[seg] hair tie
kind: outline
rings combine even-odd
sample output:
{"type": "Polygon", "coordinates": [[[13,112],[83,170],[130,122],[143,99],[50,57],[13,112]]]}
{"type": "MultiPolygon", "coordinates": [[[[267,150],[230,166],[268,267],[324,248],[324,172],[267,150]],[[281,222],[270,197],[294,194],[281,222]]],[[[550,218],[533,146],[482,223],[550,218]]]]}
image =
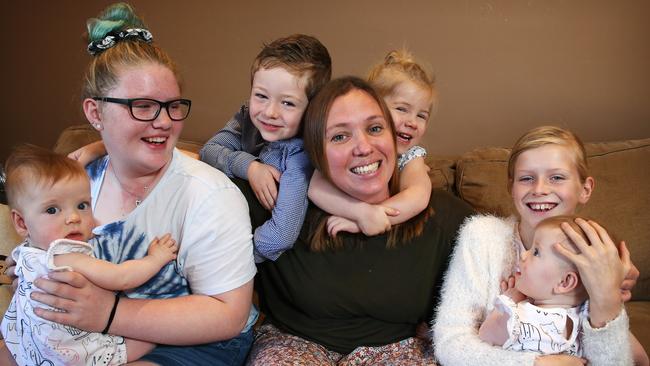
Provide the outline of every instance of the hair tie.
{"type": "Polygon", "coordinates": [[[109,32],[104,38],[96,41],[90,42],[87,49],[90,54],[94,56],[113,46],[120,41],[131,38],[136,38],[151,44],[153,38],[152,34],[147,29],[139,28],[130,28],[120,31],[109,32]]]}

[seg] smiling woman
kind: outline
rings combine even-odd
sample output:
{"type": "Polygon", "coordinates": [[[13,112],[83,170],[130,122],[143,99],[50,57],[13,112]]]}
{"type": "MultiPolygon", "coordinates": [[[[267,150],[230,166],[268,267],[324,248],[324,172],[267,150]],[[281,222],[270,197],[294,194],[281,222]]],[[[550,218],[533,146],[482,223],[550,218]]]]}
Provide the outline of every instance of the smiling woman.
{"type": "MultiPolygon", "coordinates": [[[[440,281],[459,226],[471,211],[467,205],[440,190],[432,195],[429,209],[405,224],[397,225],[387,234],[370,237],[360,234],[342,233],[335,237],[329,237],[324,225],[330,215],[311,205],[299,238],[292,249],[285,252],[275,261],[268,261],[260,264],[259,291],[262,306],[269,319],[261,328],[248,360],[255,365],[282,364],[308,364],[331,365],[351,363],[362,365],[381,364],[420,365],[434,363],[430,342],[415,337],[416,325],[429,319],[437,296],[436,288],[440,281]]],[[[396,159],[395,131],[390,114],[383,101],[368,83],[358,78],[348,77],[335,80],[326,85],[310,103],[305,116],[304,136],[305,146],[314,165],[333,185],[355,198],[366,201],[383,200],[398,191],[396,159]]],[[[264,212],[250,191],[243,187],[257,225],[264,217],[264,212]]]]}
{"type": "Polygon", "coordinates": [[[380,105],[366,92],[359,90],[354,90],[336,99],[332,104],[325,133],[326,140],[325,145],[326,176],[339,188],[355,198],[368,203],[380,203],[390,196],[387,183],[395,171],[395,151],[394,134],[390,120],[386,119],[380,105]]]}

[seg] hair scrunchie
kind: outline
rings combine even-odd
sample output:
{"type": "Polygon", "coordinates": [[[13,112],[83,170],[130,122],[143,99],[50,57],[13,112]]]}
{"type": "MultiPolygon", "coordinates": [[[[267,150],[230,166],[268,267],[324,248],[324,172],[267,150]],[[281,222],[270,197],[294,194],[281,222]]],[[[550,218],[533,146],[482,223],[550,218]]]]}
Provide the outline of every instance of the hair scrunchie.
{"type": "Polygon", "coordinates": [[[109,32],[104,38],[90,43],[87,48],[89,53],[94,56],[114,46],[117,42],[131,38],[136,38],[148,43],[152,42],[153,38],[152,34],[147,29],[139,28],[131,28],[120,31],[109,32]]]}

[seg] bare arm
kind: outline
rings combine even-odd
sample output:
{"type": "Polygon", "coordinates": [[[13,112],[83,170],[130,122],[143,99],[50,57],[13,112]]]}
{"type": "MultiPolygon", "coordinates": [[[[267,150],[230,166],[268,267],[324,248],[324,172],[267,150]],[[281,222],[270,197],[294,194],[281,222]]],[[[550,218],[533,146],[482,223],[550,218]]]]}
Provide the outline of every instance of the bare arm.
{"type": "Polygon", "coordinates": [[[321,209],[333,215],[342,217],[355,222],[364,234],[371,236],[376,235],[389,230],[391,225],[387,216],[397,214],[397,210],[381,205],[373,205],[355,199],[347,195],[334,186],[317,170],[315,170],[310,183],[308,193],[308,197],[321,209]]]}
{"type": "Polygon", "coordinates": [[[161,268],[175,258],[178,246],[168,233],[160,239],[154,239],[149,247],[148,255],[140,259],[130,260],[117,264],[102,260],[79,253],[71,253],[56,255],[53,260],[57,266],[69,266],[95,284],[103,288],[110,290],[124,290],[134,288],[143,284],[156,274],[161,268]]]}
{"type": "MultiPolygon", "coordinates": [[[[115,317],[109,332],[113,334],[151,342],[178,345],[189,345],[229,339],[239,334],[245,325],[249,314],[253,287],[253,279],[236,289],[215,296],[199,295],[191,295],[168,299],[137,299],[123,298],[119,303],[115,317]]],[[[64,310],[63,312],[36,308],[35,313],[42,318],[93,332],[99,332],[106,326],[111,308],[114,301],[114,293],[95,286],[79,273],[73,272],[52,272],[49,279],[41,278],[36,281],[35,285],[45,292],[34,292],[33,300],[64,310]],[[57,298],[53,293],[61,295],[57,298]]]]}
{"type": "Polygon", "coordinates": [[[508,338],[507,329],[507,322],[509,318],[508,314],[495,308],[495,309],[490,312],[480,327],[478,335],[481,340],[491,345],[502,346],[508,338]]]}
{"type": "Polygon", "coordinates": [[[68,158],[76,160],[83,166],[89,165],[89,163],[106,154],[105,146],[102,140],[100,140],[91,143],[80,148],[68,154],[68,158]]]}
{"type": "Polygon", "coordinates": [[[429,204],[432,186],[430,178],[428,175],[429,167],[427,166],[423,157],[416,157],[407,164],[400,173],[400,192],[383,202],[382,205],[399,210],[399,215],[389,217],[391,225],[399,224],[409,220],[424,210],[429,204]]]}
{"type": "Polygon", "coordinates": [[[233,338],[239,334],[246,324],[250,310],[253,287],[253,279],[242,286],[222,294],[213,296],[193,295],[171,299],[157,300],[137,300],[121,302],[110,332],[132,338],[145,340],[156,343],[187,345],[197,344],[233,338]],[[183,323],[182,327],[174,326],[183,323]]]}
{"type": "MultiPolygon", "coordinates": [[[[495,308],[489,313],[479,329],[479,338],[483,341],[491,345],[502,346],[510,336],[507,330],[507,323],[510,317],[503,305],[499,305],[502,301],[500,296],[495,302],[495,308]]],[[[506,282],[503,294],[512,300],[512,302],[516,304],[525,299],[526,297],[514,287],[515,283],[515,278],[511,276],[506,282]]]]}

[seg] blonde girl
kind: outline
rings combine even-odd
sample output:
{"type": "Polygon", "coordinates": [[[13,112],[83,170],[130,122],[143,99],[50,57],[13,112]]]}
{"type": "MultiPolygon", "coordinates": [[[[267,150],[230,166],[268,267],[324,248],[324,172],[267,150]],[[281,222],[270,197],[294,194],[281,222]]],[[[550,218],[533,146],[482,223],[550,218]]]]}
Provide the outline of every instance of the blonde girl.
{"type": "MultiPolygon", "coordinates": [[[[333,214],[328,221],[328,231],[332,236],[341,231],[354,232],[362,232],[367,235],[375,235],[389,230],[392,225],[403,223],[424,210],[428,205],[431,192],[431,184],[424,158],[427,152],[419,144],[426,130],[427,124],[437,101],[437,93],[434,86],[434,78],[415,62],[411,54],[407,50],[390,51],[381,63],[372,68],[367,79],[387,104],[395,127],[396,135],[400,184],[400,192],[377,206],[356,200],[344,194],[330,184],[319,171],[315,171],[309,189],[309,197],[314,203],[325,211],[333,214]]],[[[378,167],[371,165],[354,168],[349,174],[372,174],[378,167]]]]}
{"type": "MultiPolygon", "coordinates": [[[[438,360],[444,365],[583,365],[584,359],[567,355],[552,355],[540,356],[534,353],[509,351],[482,342],[478,335],[479,327],[491,310],[495,299],[503,289],[502,280],[510,277],[520,252],[531,247],[534,228],[541,221],[549,217],[573,214],[578,206],[587,203],[593,190],[594,180],[588,174],[585,150],[579,139],[573,133],[556,127],[544,126],[533,129],[522,136],[513,147],[508,164],[508,189],[512,196],[518,216],[505,219],[487,215],[471,217],[461,228],[458,240],[442,290],[441,299],[433,325],[434,345],[438,360]]],[[[563,230],[579,248],[589,249],[577,254],[557,244],[554,248],[576,265],[590,298],[589,322],[584,322],[582,328],[583,356],[593,365],[629,364],[631,360],[627,318],[619,291],[625,273],[633,272],[625,244],[620,245],[621,258],[607,232],[595,222],[578,219],[576,223],[587,233],[589,243],[567,225],[563,225],[563,230]]]]}

